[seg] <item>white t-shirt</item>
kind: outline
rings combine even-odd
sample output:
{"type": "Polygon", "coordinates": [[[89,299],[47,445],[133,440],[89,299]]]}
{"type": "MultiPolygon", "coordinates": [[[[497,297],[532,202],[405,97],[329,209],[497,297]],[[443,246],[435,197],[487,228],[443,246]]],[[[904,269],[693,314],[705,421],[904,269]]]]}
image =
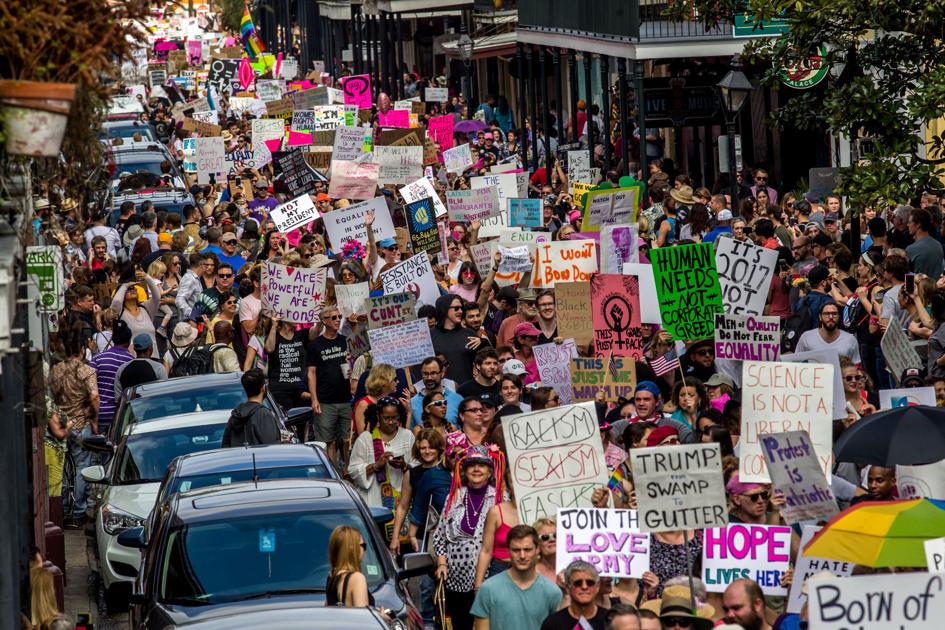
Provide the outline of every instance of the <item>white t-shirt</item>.
{"type": "Polygon", "coordinates": [[[839,336],[832,342],[825,341],[821,335],[818,328],[806,331],[800,337],[796,348],[796,352],[801,352],[824,349],[832,349],[837,351],[840,355],[848,358],[856,364],[861,363],[858,343],[856,337],[849,333],[844,331],[839,331],[839,336]]]}

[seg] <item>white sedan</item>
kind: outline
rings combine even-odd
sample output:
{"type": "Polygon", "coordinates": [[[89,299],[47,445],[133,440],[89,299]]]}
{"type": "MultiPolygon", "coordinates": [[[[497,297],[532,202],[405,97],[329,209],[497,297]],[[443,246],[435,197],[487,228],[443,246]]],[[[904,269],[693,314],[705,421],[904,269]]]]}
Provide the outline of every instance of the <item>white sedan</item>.
{"type": "Polygon", "coordinates": [[[158,420],[130,425],[106,468],[101,466],[94,466],[83,469],[80,473],[87,482],[105,484],[105,489],[96,511],[95,523],[98,569],[106,591],[106,603],[111,610],[127,604],[127,598],[140,565],[140,551],[117,543],[118,534],[131,527],[142,525],[147,519],[154,506],[165,471],[172,460],[180,455],[220,448],[224,429],[230,414],[229,409],[171,416],[158,420]]]}

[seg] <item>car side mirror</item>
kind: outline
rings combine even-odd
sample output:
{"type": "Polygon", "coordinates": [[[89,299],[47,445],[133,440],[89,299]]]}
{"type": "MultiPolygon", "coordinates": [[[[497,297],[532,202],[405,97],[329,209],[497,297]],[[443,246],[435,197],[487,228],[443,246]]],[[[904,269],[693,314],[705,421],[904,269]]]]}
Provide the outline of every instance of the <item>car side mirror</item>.
{"type": "Polygon", "coordinates": [[[141,525],[137,527],[133,527],[120,532],[117,538],[118,543],[126,547],[140,549],[144,549],[147,545],[144,534],[144,529],[141,525]]]}
{"type": "Polygon", "coordinates": [[[398,579],[406,579],[429,573],[433,569],[434,565],[433,557],[428,552],[406,553],[402,558],[402,567],[398,572],[398,579]]]}
{"type": "Polygon", "coordinates": [[[142,593],[131,592],[128,596],[128,602],[133,605],[146,605],[148,600],[147,596],[142,593]]]}
{"type": "Polygon", "coordinates": [[[101,483],[106,479],[105,467],[99,465],[83,468],[80,472],[81,476],[86,482],[93,483],[101,483]]]}
{"type": "Polygon", "coordinates": [[[82,439],[82,446],[87,450],[99,452],[105,452],[110,453],[114,451],[114,444],[104,435],[92,435],[82,439]]]}
{"type": "Polygon", "coordinates": [[[313,412],[311,407],[296,407],[288,410],[285,422],[287,428],[303,427],[313,418],[313,412]]]}

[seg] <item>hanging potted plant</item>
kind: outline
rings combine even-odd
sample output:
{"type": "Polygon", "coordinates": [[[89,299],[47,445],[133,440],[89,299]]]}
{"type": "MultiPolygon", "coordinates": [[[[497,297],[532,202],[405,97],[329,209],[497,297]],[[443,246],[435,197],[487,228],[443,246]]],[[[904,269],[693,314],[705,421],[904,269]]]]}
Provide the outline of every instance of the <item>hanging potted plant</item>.
{"type": "Polygon", "coordinates": [[[54,157],[58,154],[65,134],[68,117],[75,95],[76,85],[69,83],[50,83],[34,81],[0,80],[0,123],[4,127],[6,151],[10,154],[37,157],[54,157]]]}

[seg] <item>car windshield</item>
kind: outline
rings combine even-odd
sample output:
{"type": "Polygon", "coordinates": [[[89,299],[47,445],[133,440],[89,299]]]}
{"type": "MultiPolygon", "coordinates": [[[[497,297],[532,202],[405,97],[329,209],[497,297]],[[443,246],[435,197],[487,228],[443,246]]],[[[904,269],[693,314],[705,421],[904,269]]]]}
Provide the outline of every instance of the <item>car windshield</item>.
{"type": "Polygon", "coordinates": [[[170,462],[176,457],[192,453],[220,448],[225,424],[213,424],[142,433],[130,435],[125,442],[118,456],[115,469],[116,473],[115,483],[120,484],[160,482],[170,462]]]}
{"type": "MultiPolygon", "coordinates": [[[[157,158],[148,155],[147,161],[121,161],[118,165],[118,170],[122,172],[126,172],[134,174],[143,171],[149,173],[158,177],[162,177],[161,164],[163,159],[159,154],[157,158]]],[[[116,178],[115,182],[119,181],[116,178]]]]}
{"type": "MultiPolygon", "coordinates": [[[[210,486],[223,485],[253,480],[254,470],[250,469],[181,477],[175,478],[167,493],[168,497],[178,492],[185,492],[210,486]]],[[[322,464],[314,464],[312,465],[276,467],[272,468],[257,468],[255,472],[258,480],[285,479],[322,479],[331,478],[327,468],[322,464]]]]}
{"type": "Polygon", "coordinates": [[[385,570],[371,537],[367,532],[368,523],[356,509],[258,515],[182,526],[171,530],[165,550],[159,588],[159,598],[163,603],[196,606],[241,600],[278,592],[325,591],[329,569],[327,549],[331,532],[340,525],[350,525],[359,530],[367,544],[361,567],[371,590],[386,580],[385,570]]]}
{"type": "MultiPolygon", "coordinates": [[[[124,407],[127,423],[148,421],[174,415],[220,410],[232,410],[246,400],[246,394],[241,384],[237,379],[229,383],[223,383],[210,387],[180,389],[159,394],[134,398],[124,407]]],[[[264,404],[270,409],[268,401],[264,399],[264,404]]]]}
{"type": "Polygon", "coordinates": [[[100,138],[132,138],[136,133],[140,133],[144,141],[158,141],[150,127],[146,125],[136,126],[128,126],[118,126],[105,129],[100,133],[100,138]]]}

